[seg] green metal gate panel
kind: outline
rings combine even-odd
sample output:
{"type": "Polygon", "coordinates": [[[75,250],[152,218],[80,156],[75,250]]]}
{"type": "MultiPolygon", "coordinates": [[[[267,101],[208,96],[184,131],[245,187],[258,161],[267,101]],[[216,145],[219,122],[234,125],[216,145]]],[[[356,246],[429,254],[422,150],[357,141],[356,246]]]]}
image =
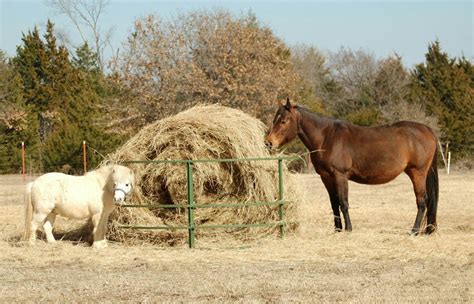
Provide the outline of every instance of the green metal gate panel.
{"type": "MultiPolygon", "coordinates": [[[[285,228],[284,213],[284,204],[287,203],[284,199],[283,160],[293,160],[299,157],[272,157],[268,158],[253,158],[231,159],[214,159],[192,160],[165,160],[143,161],[137,160],[124,162],[125,164],[150,163],[162,164],[169,163],[182,163],[186,165],[187,185],[187,204],[188,226],[154,226],[132,225],[123,225],[119,228],[136,229],[176,230],[183,229],[188,230],[188,244],[189,248],[195,248],[195,235],[196,229],[209,229],[232,228],[266,227],[279,226],[279,233],[280,237],[284,237],[285,228]],[[261,161],[274,161],[278,160],[278,200],[271,202],[235,203],[227,203],[219,204],[216,202],[212,204],[200,205],[196,205],[194,201],[193,166],[194,163],[200,163],[213,162],[217,163],[232,162],[261,161]],[[202,225],[196,226],[194,219],[194,210],[198,208],[234,208],[252,206],[274,206],[278,206],[279,221],[270,223],[244,224],[214,225],[202,225]]],[[[182,206],[171,204],[164,205],[160,204],[136,205],[128,204],[121,207],[136,208],[182,208],[182,206]]]]}

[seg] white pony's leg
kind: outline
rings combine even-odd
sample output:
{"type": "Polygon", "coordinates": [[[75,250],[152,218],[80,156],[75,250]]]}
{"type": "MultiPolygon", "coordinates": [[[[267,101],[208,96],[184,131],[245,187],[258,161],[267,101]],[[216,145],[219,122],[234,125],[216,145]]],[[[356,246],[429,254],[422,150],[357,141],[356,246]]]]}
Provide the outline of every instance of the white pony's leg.
{"type": "Polygon", "coordinates": [[[47,216],[46,214],[34,212],[32,218],[30,225],[30,231],[29,242],[30,244],[34,244],[36,240],[36,232],[38,228],[38,226],[42,224],[47,216]]]}
{"type": "Polygon", "coordinates": [[[92,216],[91,221],[92,219],[93,229],[92,234],[93,232],[93,238],[95,242],[96,238],[97,231],[99,227],[100,218],[100,214],[96,214],[92,216]]]}
{"type": "Polygon", "coordinates": [[[30,223],[29,222],[30,228],[30,233],[28,237],[29,244],[31,245],[35,244],[36,240],[36,233],[38,226],[38,224],[32,219],[30,223]]]}
{"type": "Polygon", "coordinates": [[[106,234],[108,218],[112,210],[109,210],[105,209],[99,218],[99,220],[98,225],[96,230],[94,230],[94,242],[93,244],[94,248],[101,248],[108,247],[106,238],[106,234]]]}
{"type": "Polygon", "coordinates": [[[102,214],[96,214],[92,216],[92,222],[94,227],[93,230],[93,247],[97,249],[108,247],[107,246],[102,227],[102,214]]]}
{"type": "Polygon", "coordinates": [[[49,213],[43,225],[44,230],[47,238],[47,242],[50,243],[55,243],[56,241],[52,233],[53,228],[56,216],[56,214],[52,212],[50,213],[49,213]]]}
{"type": "Polygon", "coordinates": [[[108,245],[105,239],[98,241],[94,241],[93,246],[93,248],[98,249],[100,249],[108,247],[108,245]]]}

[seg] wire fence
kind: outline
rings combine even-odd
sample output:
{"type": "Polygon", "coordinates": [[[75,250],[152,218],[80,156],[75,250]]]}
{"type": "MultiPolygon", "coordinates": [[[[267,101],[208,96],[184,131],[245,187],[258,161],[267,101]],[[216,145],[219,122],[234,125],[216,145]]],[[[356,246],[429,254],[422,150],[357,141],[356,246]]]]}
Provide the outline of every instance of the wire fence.
{"type": "Polygon", "coordinates": [[[91,166],[95,166],[96,162],[93,161],[95,155],[99,155],[102,159],[104,156],[94,148],[87,146],[86,141],[82,141],[82,155],[80,155],[80,162],[76,156],[74,160],[70,160],[59,162],[52,162],[48,161],[46,164],[40,157],[33,158],[29,152],[23,141],[17,155],[12,155],[9,163],[0,163],[0,174],[21,174],[31,176],[38,175],[52,171],[56,171],[68,174],[81,175],[85,174],[91,166]]]}
{"type": "MultiPolygon", "coordinates": [[[[81,175],[85,174],[88,170],[93,169],[98,164],[92,160],[98,155],[101,159],[105,159],[104,155],[92,147],[88,145],[86,141],[82,141],[82,151],[81,160],[71,160],[60,162],[48,162],[47,167],[51,169],[46,169],[42,160],[34,159],[28,154],[28,150],[23,141],[21,144],[21,149],[18,150],[18,155],[13,155],[9,163],[0,163],[0,174],[20,174],[32,176],[53,171],[57,171],[68,174],[81,175]]],[[[312,172],[313,170],[310,158],[311,152],[300,154],[290,165],[290,170],[305,173],[312,172]]],[[[438,147],[445,168],[448,176],[450,172],[451,158],[451,153],[449,150],[449,144],[447,143],[443,152],[443,145],[438,140],[438,147]]]]}

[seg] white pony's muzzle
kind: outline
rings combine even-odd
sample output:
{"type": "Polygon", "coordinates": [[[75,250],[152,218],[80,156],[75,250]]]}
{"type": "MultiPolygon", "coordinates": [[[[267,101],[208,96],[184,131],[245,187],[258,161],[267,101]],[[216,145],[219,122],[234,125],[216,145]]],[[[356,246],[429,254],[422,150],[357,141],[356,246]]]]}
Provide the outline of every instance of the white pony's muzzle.
{"type": "Polygon", "coordinates": [[[119,204],[123,202],[124,201],[127,194],[123,189],[117,188],[116,188],[114,192],[114,202],[119,204]]]}

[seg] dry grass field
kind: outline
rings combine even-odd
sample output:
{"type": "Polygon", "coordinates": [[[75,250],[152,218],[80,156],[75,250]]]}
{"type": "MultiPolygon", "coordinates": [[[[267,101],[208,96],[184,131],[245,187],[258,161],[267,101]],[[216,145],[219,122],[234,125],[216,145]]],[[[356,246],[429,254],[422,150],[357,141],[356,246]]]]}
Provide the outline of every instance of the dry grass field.
{"type": "Polygon", "coordinates": [[[474,172],[452,173],[449,177],[440,171],[440,198],[438,216],[439,230],[435,235],[414,237],[407,235],[417,213],[410,180],[404,174],[389,184],[377,186],[350,185],[351,216],[354,228],[352,233],[334,233],[329,200],[317,175],[300,175],[301,182],[305,187],[306,200],[299,205],[301,225],[299,232],[282,240],[277,238],[261,240],[238,247],[229,248],[224,244],[197,241],[198,249],[190,250],[184,247],[165,248],[148,245],[128,246],[113,242],[106,250],[96,251],[84,244],[65,241],[51,247],[40,240],[35,247],[27,247],[17,241],[23,227],[23,204],[21,176],[0,176],[0,303],[23,302],[39,303],[46,302],[68,303],[81,302],[246,302],[329,302],[378,303],[437,302],[442,303],[473,302],[474,262],[474,172]]]}

